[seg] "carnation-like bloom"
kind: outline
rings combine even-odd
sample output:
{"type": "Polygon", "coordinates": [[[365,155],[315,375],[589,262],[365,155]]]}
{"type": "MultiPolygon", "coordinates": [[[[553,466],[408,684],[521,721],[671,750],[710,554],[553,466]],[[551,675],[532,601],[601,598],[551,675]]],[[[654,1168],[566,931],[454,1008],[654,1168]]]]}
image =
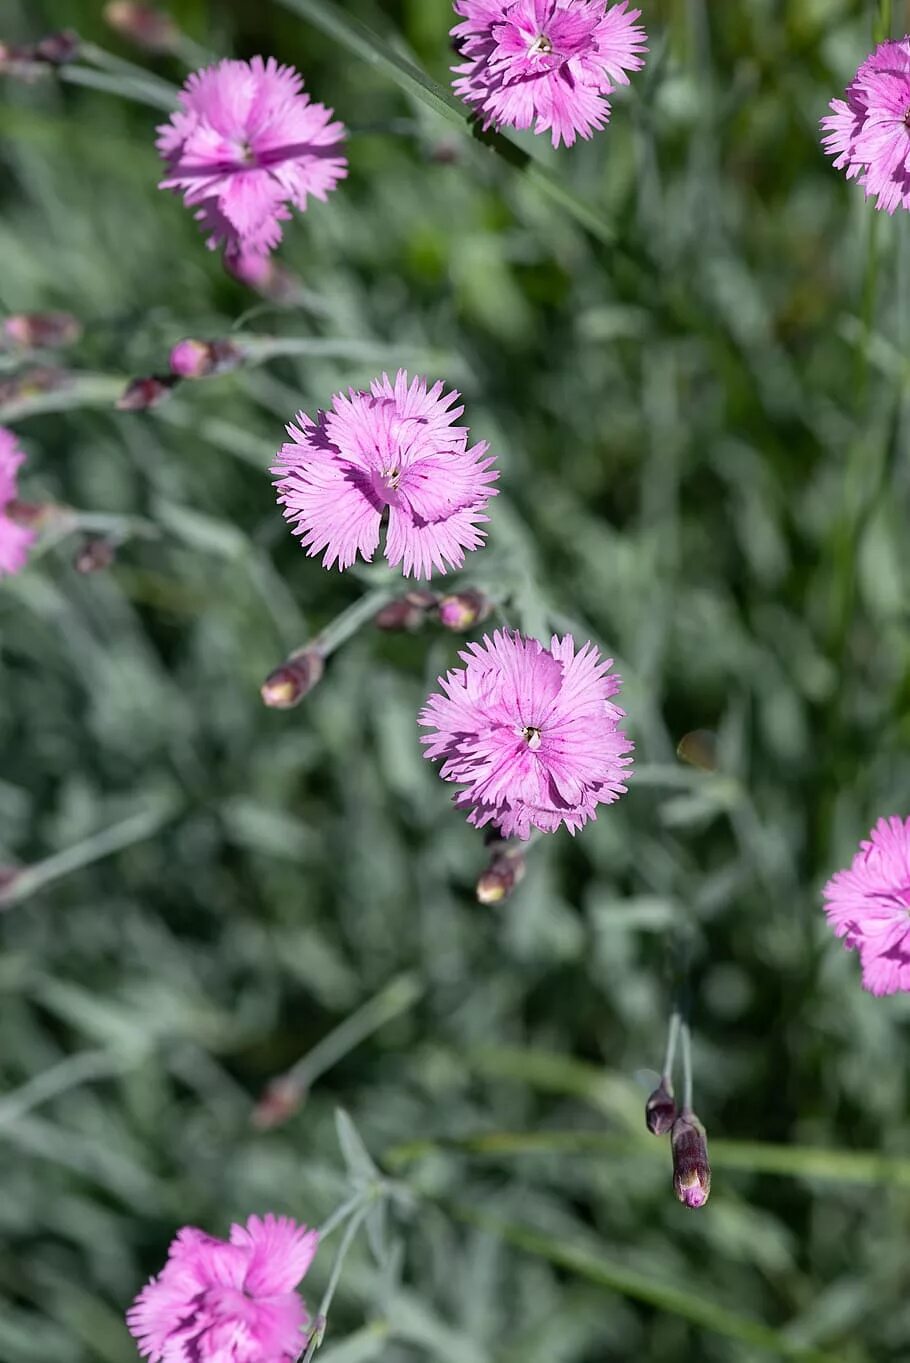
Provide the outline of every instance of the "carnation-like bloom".
{"type": "Polygon", "coordinates": [[[451,32],[464,63],[455,67],[454,91],[482,116],[484,128],[505,126],[551,133],[553,146],[573,144],[578,134],[587,139],[607,124],[612,110],[608,98],[616,86],[629,83],[628,73],[642,68],[648,35],[636,21],[641,11],[629,9],[627,0],[606,9],[605,0],[455,0],[454,9],[463,19],[451,32]]]}
{"type": "Polygon", "coordinates": [[[846,93],[846,98],[831,101],[832,114],[821,120],[826,133],[823,144],[837,168],[846,170],[847,179],[857,179],[868,197],[876,197],[876,207],[891,214],[899,207],[910,208],[910,36],[901,40],[884,42],[863,62],[846,93]]]}
{"type": "Polygon", "coordinates": [[[857,949],[861,959],[863,986],[878,996],[910,990],[910,818],[890,817],[880,819],[867,840],[862,841],[850,867],[835,874],[824,888],[825,912],[836,934],[845,939],[846,947],[857,949]]]}
{"type": "Polygon", "coordinates": [[[11,430],[0,426],[0,576],[18,573],[25,564],[29,549],[35,537],[34,532],[16,523],[8,514],[8,506],[16,499],[18,470],[25,458],[24,452],[19,448],[16,436],[11,430]]]}
{"type": "Polygon", "coordinates": [[[303,1301],[295,1290],[310,1266],[318,1245],[318,1234],[289,1219],[270,1214],[250,1217],[245,1226],[232,1225],[228,1243],[192,1227],[183,1227],[172,1242],[166,1266],[139,1294],[126,1316],[129,1329],[139,1343],[139,1352],[153,1363],[288,1363],[298,1357],[305,1343],[304,1329],[309,1319],[303,1301]]]}
{"type": "Polygon", "coordinates": [[[382,523],[387,518],[385,556],[393,567],[401,562],[404,575],[426,578],[462,565],[466,551],[478,549],[484,541],[485,510],[498,476],[484,441],[469,447],[468,428],[454,424],[464,412],[457,391],[446,392],[441,381],[428,388],[427,381],[399,371],[393,384],[387,374],[373,381],[370,391],[335,395],[330,412],[318,412],[314,420],[302,412],[286,429],[291,438],[279,451],[275,472],[279,505],[310,556],[323,552],[323,567],[345,569],[359,556],[370,562],[379,543],[382,523]]]}
{"type": "Polygon", "coordinates": [[[431,694],[418,719],[421,725],[435,732],[422,738],[428,759],[443,759],[440,774],[445,780],[464,785],[455,802],[470,810],[468,821],[480,827],[492,822],[505,837],[528,838],[532,827],[551,833],[563,824],[573,833],[596,815],[597,805],[614,802],[625,792],[633,745],[620,727],[625,713],[610,699],[621,690],[621,678],[610,670],[613,660],[602,660],[590,641],[577,651],[572,636],[552,637],[549,651],[538,641],[515,632],[498,631],[469,646],[459,654],[465,665],[438,679],[443,692],[431,694]]]}
{"type": "Polygon", "coordinates": [[[169,169],[160,187],[180,191],[207,233],[210,249],[223,242],[237,252],[265,255],[281,240],[281,222],[290,219],[289,204],[305,210],[309,194],[323,201],[348,171],[341,147],[347,131],[329,109],[302,93],[303,79],[293,68],[255,56],[251,61],[225,60],[191,75],[179,96],[181,110],[159,129],[158,148],[169,169]]]}

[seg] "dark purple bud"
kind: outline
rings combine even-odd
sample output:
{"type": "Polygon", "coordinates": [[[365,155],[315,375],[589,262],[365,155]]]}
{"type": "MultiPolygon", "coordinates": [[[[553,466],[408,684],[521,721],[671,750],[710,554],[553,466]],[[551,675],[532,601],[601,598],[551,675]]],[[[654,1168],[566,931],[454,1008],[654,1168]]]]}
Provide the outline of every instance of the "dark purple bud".
{"type": "Polygon", "coordinates": [[[673,1094],[672,1086],[668,1080],[662,1079],[660,1085],[647,1099],[645,1112],[647,1129],[653,1134],[660,1136],[667,1134],[672,1128],[677,1116],[677,1108],[673,1094]]]}
{"type": "Polygon", "coordinates": [[[113,0],[103,8],[104,21],[123,38],[148,52],[165,54],[174,50],[179,44],[181,36],[180,31],[171,16],[152,6],[127,0],[113,0]]]}
{"type": "Polygon", "coordinates": [[[524,854],[520,850],[511,849],[494,855],[489,865],[479,878],[476,887],[476,897],[479,903],[491,906],[505,902],[510,898],[525,875],[526,865],[524,854]]]}
{"type": "Polygon", "coordinates": [[[464,592],[447,596],[439,603],[439,621],[444,627],[454,632],[464,632],[485,620],[491,613],[494,604],[482,593],[472,589],[464,592]]]}
{"type": "Polygon", "coordinates": [[[82,326],[78,319],[71,314],[63,312],[50,312],[46,313],[15,314],[5,318],[0,328],[3,338],[9,345],[23,349],[45,348],[50,349],[65,347],[78,341],[82,334],[82,326]]]}
{"type": "Polygon", "coordinates": [[[429,154],[430,161],[434,164],[446,166],[458,163],[461,159],[461,147],[453,140],[440,140],[431,147],[429,154]]]}
{"type": "Polygon", "coordinates": [[[35,55],[37,59],[52,65],[63,65],[75,60],[79,53],[81,42],[79,35],[71,30],[63,30],[46,36],[39,41],[35,48],[35,55]]]}
{"type": "Polygon", "coordinates": [[[267,707],[284,710],[296,707],[318,683],[324,673],[324,659],[317,649],[309,649],[291,658],[270,674],[261,687],[262,700],[267,707]]]}
{"type": "Polygon", "coordinates": [[[373,622],[376,628],[388,632],[415,631],[421,627],[427,617],[427,612],[435,607],[438,602],[438,596],[431,591],[414,590],[388,603],[377,612],[373,622]]]}
{"type": "Polygon", "coordinates": [[[61,517],[69,514],[65,508],[52,503],[32,503],[14,499],[5,508],[6,515],[17,524],[30,529],[39,530],[61,517]]]}
{"type": "Polygon", "coordinates": [[[160,405],[170,397],[174,386],[177,380],[171,375],[165,376],[151,376],[135,378],[131,380],[115,404],[116,410],[132,412],[150,410],[160,405]]]}
{"type": "Polygon", "coordinates": [[[75,570],[81,574],[89,574],[109,568],[114,562],[116,549],[114,543],[110,539],[100,536],[91,536],[86,538],[74,557],[73,564],[75,570]]]}
{"type": "Polygon", "coordinates": [[[184,339],[173,347],[170,354],[169,365],[173,376],[184,379],[198,379],[225,372],[237,367],[243,361],[243,353],[240,347],[230,340],[202,341],[194,339],[184,339]]]}
{"type": "Polygon", "coordinates": [[[705,1129],[691,1110],[684,1110],[676,1120],[671,1132],[674,1189],[680,1202],[691,1208],[699,1208],[705,1205],[709,1197],[711,1184],[711,1173],[708,1158],[706,1134],[705,1129]]]}

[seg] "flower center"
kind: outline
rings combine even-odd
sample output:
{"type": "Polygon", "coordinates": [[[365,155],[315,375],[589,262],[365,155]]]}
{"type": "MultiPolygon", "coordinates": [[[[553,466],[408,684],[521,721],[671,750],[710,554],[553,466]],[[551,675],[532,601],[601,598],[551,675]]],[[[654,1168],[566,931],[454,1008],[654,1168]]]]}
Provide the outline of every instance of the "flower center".
{"type": "Polygon", "coordinates": [[[237,144],[237,148],[238,158],[243,165],[251,167],[256,164],[256,155],[252,146],[248,140],[244,139],[237,144]]]}
{"type": "Polygon", "coordinates": [[[394,491],[398,488],[401,477],[401,471],[400,467],[394,466],[382,470],[379,475],[380,481],[385,488],[390,491],[394,491]]]}
{"type": "Polygon", "coordinates": [[[545,55],[553,54],[553,44],[546,34],[540,33],[533,41],[530,45],[528,51],[528,56],[545,55]]]}
{"type": "Polygon", "coordinates": [[[522,736],[525,740],[530,750],[535,752],[540,749],[542,741],[541,733],[539,729],[535,727],[524,727],[521,731],[522,736]]]}

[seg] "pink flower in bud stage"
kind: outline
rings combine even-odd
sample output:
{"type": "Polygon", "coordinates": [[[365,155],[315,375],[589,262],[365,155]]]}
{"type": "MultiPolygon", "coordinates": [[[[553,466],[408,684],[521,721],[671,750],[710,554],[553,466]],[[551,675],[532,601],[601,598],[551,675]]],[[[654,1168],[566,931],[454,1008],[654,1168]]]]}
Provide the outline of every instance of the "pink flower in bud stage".
{"type": "Polygon", "coordinates": [[[637,21],[641,11],[629,9],[627,0],[607,9],[604,0],[455,0],[455,11],[463,20],[451,31],[464,62],[453,69],[458,78],[453,84],[457,95],[476,108],[485,128],[507,126],[544,133],[550,130],[553,146],[574,144],[577,135],[587,139],[607,124],[611,111],[608,97],[617,85],[630,83],[627,73],[642,68],[647,36],[637,21]]]}
{"type": "Polygon", "coordinates": [[[303,1349],[308,1318],[304,1302],[295,1290],[310,1266],[318,1245],[318,1234],[282,1216],[251,1216],[245,1226],[232,1225],[228,1243],[192,1227],[183,1227],[172,1242],[166,1267],[143,1288],[127,1314],[127,1325],[139,1344],[139,1352],[153,1363],[273,1363],[292,1363],[303,1349]]]}
{"type": "Polygon", "coordinates": [[[846,98],[831,101],[832,114],[822,120],[824,149],[833,157],[835,168],[846,170],[847,179],[857,179],[868,197],[876,197],[876,207],[891,214],[899,207],[910,208],[910,36],[897,42],[885,41],[863,62],[846,93],[846,98]]]}
{"type": "Polygon", "coordinates": [[[625,713],[610,699],[621,689],[621,680],[588,642],[577,652],[572,637],[553,637],[549,648],[518,633],[499,631],[467,647],[460,655],[466,666],[438,679],[443,692],[431,695],[419,717],[420,724],[435,731],[422,739],[428,759],[442,759],[441,777],[466,787],[455,800],[470,811],[468,821],[480,827],[492,822],[505,837],[528,838],[532,827],[550,833],[563,824],[573,833],[595,816],[598,804],[614,802],[625,792],[633,745],[620,726],[625,713]]]}
{"type": "Polygon", "coordinates": [[[837,936],[844,938],[846,946],[858,950],[862,967],[862,982],[867,991],[879,996],[910,990],[910,819],[895,817],[879,819],[867,840],[862,841],[850,867],[835,874],[824,888],[825,913],[837,936]]]}
{"type": "Polygon", "coordinates": [[[359,555],[370,562],[378,546],[383,520],[387,516],[385,555],[392,567],[400,563],[405,576],[426,577],[462,566],[466,551],[478,549],[484,541],[485,510],[497,478],[485,441],[469,447],[467,427],[453,425],[463,412],[457,391],[446,393],[441,382],[428,389],[427,381],[399,371],[393,384],[387,375],[373,381],[370,391],[335,396],[330,412],[319,412],[314,421],[302,412],[287,428],[291,441],[283,446],[272,472],[277,475],[278,502],[309,555],[323,554],[323,567],[348,568],[359,555]]]}
{"type": "Polygon", "coordinates": [[[310,194],[323,201],[348,171],[341,145],[347,133],[342,123],[333,120],[332,111],[302,93],[303,79],[292,67],[278,65],[274,58],[254,57],[250,62],[226,60],[190,75],[179,97],[182,108],[159,128],[158,148],[169,169],[160,187],[180,191],[207,233],[210,249],[224,242],[232,251],[254,256],[268,254],[282,238],[281,222],[291,218],[289,204],[305,211],[310,194]]]}
{"type": "Polygon", "coordinates": [[[7,428],[0,427],[0,577],[18,573],[25,565],[29,549],[35,537],[34,532],[26,527],[17,523],[9,514],[10,504],[16,500],[18,470],[26,457],[19,447],[15,434],[7,428]]]}

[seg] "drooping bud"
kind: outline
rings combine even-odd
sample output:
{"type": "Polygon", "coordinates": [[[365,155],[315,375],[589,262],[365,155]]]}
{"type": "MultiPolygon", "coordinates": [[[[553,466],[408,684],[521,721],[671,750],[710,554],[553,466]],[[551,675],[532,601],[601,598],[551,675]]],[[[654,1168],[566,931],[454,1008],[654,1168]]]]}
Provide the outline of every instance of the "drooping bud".
{"type": "Polygon", "coordinates": [[[172,375],[187,380],[199,379],[234,369],[242,362],[243,353],[240,347],[230,340],[203,341],[195,339],[184,339],[177,343],[170,352],[169,365],[172,375]]]}
{"type": "Polygon", "coordinates": [[[373,620],[375,627],[385,632],[413,632],[420,628],[426,619],[427,612],[435,607],[439,597],[431,591],[413,590],[388,603],[379,610],[373,620]]]}
{"type": "Polygon", "coordinates": [[[664,1077],[658,1087],[647,1099],[645,1111],[647,1129],[654,1135],[661,1136],[670,1132],[677,1118],[677,1108],[673,1093],[672,1083],[664,1077]]]}
{"type": "Polygon", "coordinates": [[[160,405],[170,397],[176,381],[173,375],[161,376],[138,377],[131,380],[115,404],[116,410],[132,412],[150,410],[160,405]]]}
{"type": "Polygon", "coordinates": [[[49,312],[47,313],[15,314],[5,318],[0,329],[3,339],[8,345],[23,349],[52,349],[65,347],[78,341],[82,334],[82,326],[79,320],[71,314],[63,312],[49,312]]]}
{"type": "Polygon", "coordinates": [[[509,899],[524,877],[526,869],[526,861],[521,849],[513,848],[495,854],[486,869],[478,879],[476,887],[476,897],[479,903],[490,906],[502,903],[509,899]]]}
{"type": "Polygon", "coordinates": [[[703,771],[714,772],[718,769],[717,735],[710,730],[698,730],[687,734],[680,740],[677,749],[677,755],[680,760],[703,771]]]}
{"type": "Polygon", "coordinates": [[[251,1123],[257,1130],[269,1130],[284,1124],[303,1104],[306,1094],[305,1088],[286,1076],[279,1076],[266,1086],[251,1114],[251,1123]]]}
{"type": "Polygon", "coordinates": [[[39,60],[55,66],[63,65],[75,60],[79,53],[81,45],[81,40],[78,34],[72,30],[63,30],[48,35],[41,39],[35,47],[35,57],[39,60]]]}
{"type": "Polygon", "coordinates": [[[172,52],[179,45],[181,33],[171,16],[153,6],[126,0],[114,0],[104,7],[103,16],[108,25],[122,37],[147,52],[166,54],[172,52]]]}
{"type": "Polygon", "coordinates": [[[81,574],[89,574],[109,568],[114,563],[116,548],[114,542],[108,538],[101,536],[88,536],[76,553],[73,560],[73,567],[81,574]]]}
{"type": "Polygon", "coordinates": [[[494,604],[482,593],[474,590],[469,590],[462,593],[454,594],[444,597],[439,606],[439,620],[444,627],[454,632],[464,632],[485,620],[491,613],[494,604]]]}
{"type": "Polygon", "coordinates": [[[262,701],[270,708],[285,710],[296,707],[318,683],[324,673],[324,658],[317,649],[307,649],[297,655],[293,656],[269,675],[261,688],[262,701]]]}
{"type": "Polygon", "coordinates": [[[699,1208],[705,1205],[710,1195],[711,1177],[705,1128],[691,1110],[686,1109],[677,1117],[671,1132],[674,1189],[680,1202],[689,1208],[699,1208]]]}

